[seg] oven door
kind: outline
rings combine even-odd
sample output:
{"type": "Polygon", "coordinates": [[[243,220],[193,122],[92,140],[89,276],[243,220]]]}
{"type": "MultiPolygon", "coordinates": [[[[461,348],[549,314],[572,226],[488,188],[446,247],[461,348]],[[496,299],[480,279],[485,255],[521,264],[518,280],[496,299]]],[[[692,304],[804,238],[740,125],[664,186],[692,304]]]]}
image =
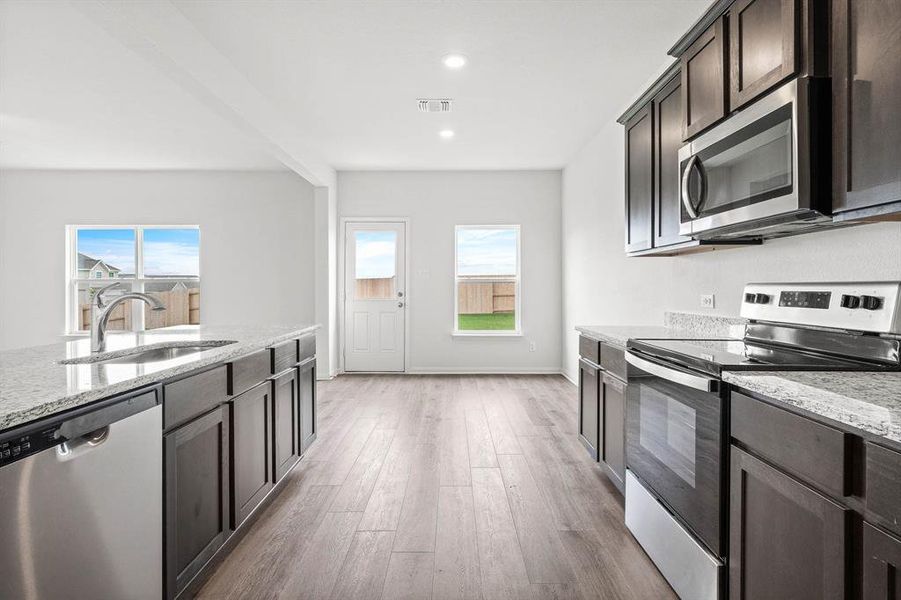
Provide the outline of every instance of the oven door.
{"type": "Polygon", "coordinates": [[[719,389],[719,380],[663,363],[630,350],[625,357],[630,365],[627,408],[627,465],[640,479],[694,534],[715,556],[723,557],[726,547],[723,541],[722,508],[724,489],[724,455],[725,415],[719,389]]]}
{"type": "Polygon", "coordinates": [[[726,228],[731,230],[743,224],[799,211],[798,158],[798,81],[794,80],[682,147],[679,154],[682,199],[680,234],[697,236],[705,232],[726,228]]]}

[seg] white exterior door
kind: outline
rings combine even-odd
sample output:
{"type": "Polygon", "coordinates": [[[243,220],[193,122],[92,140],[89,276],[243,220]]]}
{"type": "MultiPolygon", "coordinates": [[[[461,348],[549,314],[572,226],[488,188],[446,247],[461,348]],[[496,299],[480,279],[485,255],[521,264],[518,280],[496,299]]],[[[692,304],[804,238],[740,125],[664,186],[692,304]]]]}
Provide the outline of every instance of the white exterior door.
{"type": "Polygon", "coordinates": [[[405,224],[401,222],[347,222],[345,233],[345,320],[344,370],[350,372],[403,372],[405,368],[405,316],[406,300],[405,277],[405,224]]]}

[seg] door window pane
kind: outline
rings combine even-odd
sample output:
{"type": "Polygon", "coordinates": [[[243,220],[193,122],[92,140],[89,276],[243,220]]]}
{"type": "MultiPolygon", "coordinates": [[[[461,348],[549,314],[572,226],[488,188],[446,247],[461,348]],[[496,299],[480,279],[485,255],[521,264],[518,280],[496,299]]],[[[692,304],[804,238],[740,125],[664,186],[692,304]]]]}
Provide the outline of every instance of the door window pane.
{"type": "Polygon", "coordinates": [[[393,299],[396,294],[396,259],[397,233],[393,231],[355,231],[355,296],[356,300],[377,299],[393,299]]]}
{"type": "Polygon", "coordinates": [[[76,278],[100,279],[130,277],[135,277],[135,229],[78,229],[77,236],[76,278]]]}
{"type": "Polygon", "coordinates": [[[146,228],[143,235],[143,268],[145,277],[198,277],[200,264],[200,234],[199,229],[156,229],[146,228]]]}
{"type": "Polygon", "coordinates": [[[458,227],[456,236],[457,312],[457,331],[515,331],[517,327],[516,313],[518,286],[518,228],[512,227],[487,228],[483,227],[458,227]]]}

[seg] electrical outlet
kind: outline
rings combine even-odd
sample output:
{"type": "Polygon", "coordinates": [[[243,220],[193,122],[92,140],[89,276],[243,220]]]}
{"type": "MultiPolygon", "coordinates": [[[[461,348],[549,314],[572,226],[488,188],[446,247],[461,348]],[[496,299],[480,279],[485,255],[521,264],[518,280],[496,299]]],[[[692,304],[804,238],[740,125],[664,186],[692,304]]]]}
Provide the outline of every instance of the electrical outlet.
{"type": "Polygon", "coordinates": [[[715,295],[711,294],[700,295],[700,304],[702,308],[706,308],[713,309],[715,306],[715,295]]]}
{"type": "Polygon", "coordinates": [[[530,341],[529,346],[529,351],[531,352],[535,352],[536,350],[536,342],[532,341],[530,341]]]}

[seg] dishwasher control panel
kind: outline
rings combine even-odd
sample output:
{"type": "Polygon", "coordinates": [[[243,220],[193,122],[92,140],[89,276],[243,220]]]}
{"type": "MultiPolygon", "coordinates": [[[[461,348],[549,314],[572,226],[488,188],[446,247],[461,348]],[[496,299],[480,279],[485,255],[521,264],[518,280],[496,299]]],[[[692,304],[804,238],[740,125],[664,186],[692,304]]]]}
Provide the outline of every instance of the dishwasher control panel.
{"type": "Polygon", "coordinates": [[[0,468],[27,456],[57,445],[63,440],[56,438],[58,427],[54,426],[42,430],[19,434],[14,431],[0,437],[0,468]]]}

